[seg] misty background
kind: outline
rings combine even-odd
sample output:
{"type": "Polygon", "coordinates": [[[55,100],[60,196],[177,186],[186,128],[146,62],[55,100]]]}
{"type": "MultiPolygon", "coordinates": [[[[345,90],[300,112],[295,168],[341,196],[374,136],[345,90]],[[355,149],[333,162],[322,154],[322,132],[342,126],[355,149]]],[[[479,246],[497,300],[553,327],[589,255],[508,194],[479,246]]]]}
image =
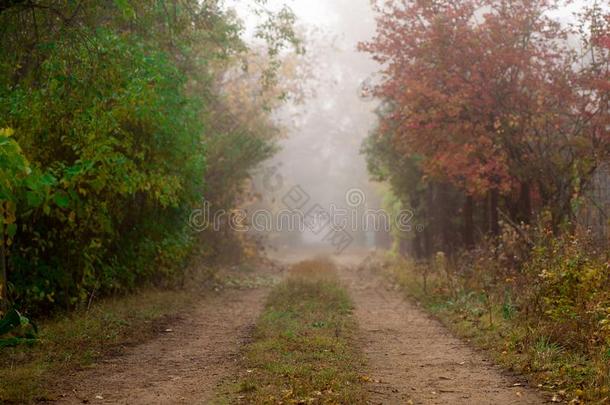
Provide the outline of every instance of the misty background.
{"type": "MultiPolygon", "coordinates": [[[[375,210],[383,208],[384,185],[370,181],[364,157],[360,152],[363,141],[376,125],[375,110],[379,102],[364,96],[363,87],[374,82],[381,67],[366,54],[357,50],[358,43],[370,40],[375,34],[375,17],[370,0],[272,0],[265,6],[278,11],[284,4],[291,8],[297,18],[297,30],[304,42],[309,77],[302,85],[307,97],[300,103],[285,103],[276,114],[276,118],[287,134],[279,143],[279,152],[254,175],[253,187],[258,199],[251,210],[263,207],[276,212],[285,208],[282,199],[297,185],[310,197],[309,205],[318,204],[327,209],[332,206],[353,209],[346,203],[346,194],[351,190],[362,190],[365,200],[358,208],[361,212],[368,209],[375,210]],[[281,180],[272,187],[265,186],[265,176],[281,180]]],[[[322,241],[323,236],[307,232],[265,232],[265,239],[275,250],[293,246],[312,246],[325,251],[332,251],[332,247],[322,241]]],[[[351,232],[354,240],[351,247],[362,248],[388,247],[389,237],[383,232],[359,229],[351,232]]],[[[254,42],[254,30],[257,19],[246,1],[235,0],[227,3],[243,21],[245,41],[254,42]]],[[[575,1],[560,10],[553,12],[552,16],[566,23],[571,22],[573,13],[579,10],[588,1],[575,1]]]]}

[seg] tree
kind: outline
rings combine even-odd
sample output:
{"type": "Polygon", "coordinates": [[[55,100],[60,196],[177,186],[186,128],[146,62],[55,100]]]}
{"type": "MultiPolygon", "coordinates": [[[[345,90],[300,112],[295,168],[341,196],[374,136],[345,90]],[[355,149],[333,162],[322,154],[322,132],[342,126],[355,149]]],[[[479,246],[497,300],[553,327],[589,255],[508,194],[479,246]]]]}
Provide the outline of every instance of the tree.
{"type": "Polygon", "coordinates": [[[473,203],[483,206],[487,212],[487,229],[494,235],[498,233],[499,209],[507,210],[510,218],[516,222],[529,220],[533,204],[532,197],[539,197],[538,209],[549,208],[556,226],[573,215],[571,202],[575,192],[591,174],[591,169],[604,157],[598,152],[608,147],[599,143],[593,121],[589,120],[581,105],[597,100],[599,92],[583,92],[583,71],[573,68],[582,56],[569,47],[568,38],[570,31],[548,17],[548,11],[557,7],[559,2],[547,0],[471,0],[459,2],[441,1],[393,1],[376,3],[378,33],[372,41],[359,45],[362,50],[370,53],[383,66],[381,83],[372,91],[388,106],[382,113],[379,133],[392,133],[392,147],[405,156],[421,156],[420,168],[428,179],[452,184],[463,192],[464,238],[471,246],[473,203]]]}
{"type": "Polygon", "coordinates": [[[0,313],[4,313],[8,308],[7,274],[6,263],[6,251],[12,242],[11,239],[16,234],[16,214],[15,206],[17,201],[16,194],[16,190],[27,175],[31,173],[29,165],[18,144],[11,138],[14,132],[11,128],[2,128],[0,131],[0,161],[4,162],[0,168],[0,313]]]}
{"type": "MultiPolygon", "coordinates": [[[[273,136],[261,137],[266,120],[257,128],[239,127],[239,137],[230,129],[215,125],[224,119],[222,76],[237,65],[249,49],[240,38],[241,23],[217,1],[175,0],[69,1],[38,0],[10,2],[0,8],[0,128],[15,128],[14,141],[29,162],[32,174],[12,186],[11,246],[7,250],[8,282],[12,299],[33,310],[48,310],[60,305],[71,308],[97,295],[129,290],[143,282],[164,284],[181,279],[184,265],[198,242],[188,223],[190,213],[204,197],[225,187],[234,194],[250,169],[273,151],[273,136]],[[241,170],[220,173],[222,178],[210,179],[210,168],[226,166],[239,161],[241,170]],[[241,142],[226,144],[217,141],[228,136],[241,142]]],[[[282,48],[298,42],[292,35],[290,12],[285,8],[280,15],[266,12],[261,34],[269,31],[270,58],[277,58],[282,48]]],[[[282,64],[270,63],[265,73],[270,77],[282,64]]],[[[0,158],[0,171],[12,171],[6,160],[0,158]]],[[[234,195],[222,202],[233,204],[234,195]]]]}

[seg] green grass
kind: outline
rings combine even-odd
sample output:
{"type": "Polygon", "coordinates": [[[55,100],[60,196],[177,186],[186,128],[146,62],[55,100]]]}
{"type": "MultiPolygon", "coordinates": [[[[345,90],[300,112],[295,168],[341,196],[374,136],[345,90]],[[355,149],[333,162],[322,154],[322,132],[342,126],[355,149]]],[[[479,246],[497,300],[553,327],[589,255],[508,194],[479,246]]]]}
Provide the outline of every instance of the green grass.
{"type": "Polygon", "coordinates": [[[37,400],[54,399],[54,391],[63,384],[61,379],[75,370],[89,366],[102,357],[119,353],[123,347],[141,343],[152,337],[166,325],[176,314],[188,308],[193,301],[193,294],[185,290],[174,291],[144,290],[134,295],[106,300],[95,304],[88,310],[77,311],[45,321],[40,326],[40,341],[31,347],[25,346],[0,349],[0,403],[29,403],[37,400]]]}
{"type": "Polygon", "coordinates": [[[573,400],[577,403],[605,404],[610,400],[610,355],[606,358],[592,358],[566,349],[548,339],[543,329],[519,316],[509,302],[501,297],[491,298],[489,303],[486,295],[480,291],[448,290],[445,274],[428,273],[426,291],[423,287],[422,271],[411,262],[393,259],[388,266],[384,266],[387,276],[403,290],[405,294],[421,303],[426,310],[433,314],[457,335],[479,347],[488,351],[495,361],[508,369],[525,375],[532,385],[545,389],[555,394],[558,399],[573,400]]]}
{"type": "Polygon", "coordinates": [[[345,290],[339,283],[330,264],[320,261],[302,263],[294,268],[290,276],[272,291],[263,313],[257,323],[253,342],[247,346],[243,376],[229,389],[231,398],[225,400],[231,403],[238,402],[260,404],[266,403],[325,404],[351,404],[366,403],[366,394],[359,371],[364,367],[363,357],[354,342],[356,324],[352,317],[352,304],[345,290]]]}

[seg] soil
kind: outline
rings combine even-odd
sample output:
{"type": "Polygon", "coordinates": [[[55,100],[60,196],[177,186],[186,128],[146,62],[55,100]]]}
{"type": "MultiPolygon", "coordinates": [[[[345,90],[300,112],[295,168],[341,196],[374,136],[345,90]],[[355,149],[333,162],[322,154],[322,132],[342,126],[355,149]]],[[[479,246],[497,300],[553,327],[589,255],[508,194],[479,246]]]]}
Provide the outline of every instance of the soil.
{"type": "Polygon", "coordinates": [[[497,405],[512,404],[539,404],[550,402],[543,393],[527,386],[525,380],[507,374],[463,341],[455,337],[437,321],[423,311],[414,303],[404,299],[404,295],[392,288],[385,279],[365,268],[352,266],[342,266],[340,273],[349,290],[355,305],[355,313],[361,329],[360,343],[369,363],[369,388],[372,404],[493,404],[497,405]]]}
{"type": "Polygon", "coordinates": [[[212,400],[219,384],[225,379],[235,374],[242,344],[247,339],[263,304],[268,288],[232,289],[203,298],[198,308],[172,324],[155,339],[139,346],[131,348],[123,355],[103,361],[93,368],[81,371],[69,377],[71,391],[65,392],[58,404],[158,404],[195,403],[206,404],[212,400]]]}

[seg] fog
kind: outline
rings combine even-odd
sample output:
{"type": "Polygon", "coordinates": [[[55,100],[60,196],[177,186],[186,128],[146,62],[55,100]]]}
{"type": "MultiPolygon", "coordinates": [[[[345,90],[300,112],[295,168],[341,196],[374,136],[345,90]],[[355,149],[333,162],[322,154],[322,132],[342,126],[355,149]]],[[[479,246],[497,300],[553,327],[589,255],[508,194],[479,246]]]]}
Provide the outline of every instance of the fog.
{"type": "MultiPolygon", "coordinates": [[[[261,199],[259,206],[273,207],[276,213],[286,207],[285,198],[296,186],[306,195],[307,203],[301,208],[304,212],[315,206],[330,210],[334,207],[361,211],[380,208],[380,185],[369,182],[365,158],[360,153],[362,141],[374,127],[376,120],[374,112],[376,105],[374,101],[362,97],[362,83],[371,79],[379,67],[365,54],[357,51],[358,42],[370,39],[375,32],[375,22],[369,0],[343,0],[329,1],[317,0],[287,2],[298,18],[297,28],[305,42],[307,62],[312,66],[311,78],[304,84],[307,93],[312,93],[301,103],[287,103],[277,114],[278,121],[286,130],[286,135],[279,143],[280,150],[275,157],[263,165],[255,181],[255,187],[261,199]],[[349,204],[345,196],[351,191],[358,200],[349,204]],[[265,177],[273,176],[273,187],[265,186],[265,177]]],[[[323,247],[325,233],[315,233],[306,229],[305,232],[266,232],[276,248],[291,244],[323,247]]],[[[373,234],[353,225],[350,229],[355,245],[372,247],[377,243],[373,234]]],[[[246,23],[246,36],[251,22],[246,6],[237,4],[238,13],[246,23]]],[[[271,2],[270,7],[278,6],[282,2],[271,2]]]]}

